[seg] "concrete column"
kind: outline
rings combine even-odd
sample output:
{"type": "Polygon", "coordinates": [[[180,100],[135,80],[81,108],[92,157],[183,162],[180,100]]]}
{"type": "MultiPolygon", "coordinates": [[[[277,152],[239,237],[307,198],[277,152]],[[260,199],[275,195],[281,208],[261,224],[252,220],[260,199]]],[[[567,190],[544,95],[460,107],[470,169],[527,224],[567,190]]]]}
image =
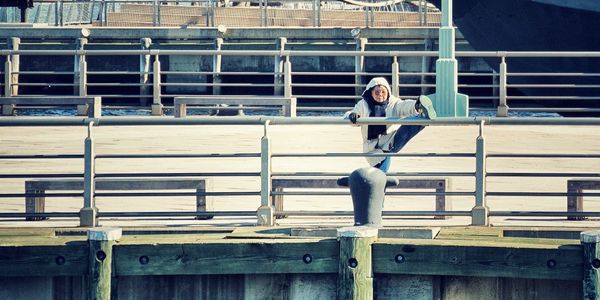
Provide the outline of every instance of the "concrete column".
{"type": "Polygon", "coordinates": [[[152,115],[159,115],[159,116],[163,115],[163,107],[161,99],[161,66],[159,58],[159,55],[155,55],[153,66],[153,98],[152,111],[152,115]]]}
{"type": "MultiPolygon", "coordinates": [[[[87,96],[87,64],[86,60],[85,55],[81,54],[77,54],[74,58],[74,68],[73,66],[74,74],[74,81],[73,79],[74,86],[73,91],[73,95],[78,96],[87,96]]],[[[84,50],[85,46],[88,42],[88,38],[77,38],[76,43],[76,50],[84,50]]]]}
{"type": "Polygon", "coordinates": [[[274,224],[273,208],[270,202],[271,182],[271,154],[270,141],[269,141],[267,129],[269,125],[269,120],[267,120],[264,125],[264,134],[261,140],[261,205],[257,211],[257,221],[259,226],[273,226],[274,224]]]}
{"type": "Polygon", "coordinates": [[[507,117],[509,108],[507,104],[507,65],[505,61],[505,57],[502,55],[500,64],[499,75],[499,104],[497,110],[497,117],[507,117]]]}
{"type": "Polygon", "coordinates": [[[100,300],[111,300],[112,259],[113,246],[122,236],[122,230],[119,228],[92,228],[87,231],[89,250],[88,292],[89,299],[100,300]]]}
{"type": "MultiPolygon", "coordinates": [[[[364,55],[359,56],[355,56],[355,95],[361,95],[363,88],[363,83],[362,79],[363,75],[358,73],[365,73],[364,60],[364,55]]],[[[356,51],[364,53],[368,39],[366,38],[356,38],[356,51]]]]}
{"type": "Polygon", "coordinates": [[[88,123],[88,135],[85,140],[84,145],[84,205],[80,211],[80,227],[95,227],[97,224],[97,209],[95,205],[95,162],[94,143],[92,137],[92,132],[93,121],[88,123]]]}
{"type": "Polygon", "coordinates": [[[287,97],[292,97],[292,74],[291,76],[292,71],[292,67],[289,56],[285,56],[284,71],[284,96],[287,97]]]}
{"type": "Polygon", "coordinates": [[[600,299],[600,270],[599,272],[600,264],[600,231],[586,231],[581,233],[580,238],[583,249],[583,299],[600,299]]]}
{"type": "MultiPolygon", "coordinates": [[[[424,86],[429,83],[431,77],[424,74],[432,71],[432,67],[434,64],[435,58],[433,57],[423,56],[422,59],[421,72],[423,73],[421,76],[421,94],[426,95],[430,92],[430,88],[424,86]]],[[[427,37],[424,41],[424,47],[423,51],[432,51],[434,43],[433,39],[427,37]]]]}
{"type": "MultiPolygon", "coordinates": [[[[20,59],[19,55],[10,55],[10,60],[7,56],[7,64],[10,71],[7,75],[10,73],[10,85],[5,86],[7,91],[6,96],[18,96],[18,90],[19,76],[18,72],[20,71],[20,59]]],[[[12,37],[7,40],[9,50],[19,51],[21,39],[17,37],[12,37]]]]}
{"type": "MultiPolygon", "coordinates": [[[[150,94],[149,78],[150,64],[151,66],[150,59],[151,57],[149,53],[140,55],[140,62],[139,66],[140,76],[139,80],[140,86],[140,95],[139,101],[142,106],[146,106],[148,102],[148,97],[150,94]]],[[[146,38],[140,38],[141,50],[149,50],[150,46],[151,46],[152,42],[151,38],[144,37],[146,38]]]]}
{"type": "Polygon", "coordinates": [[[487,226],[489,223],[488,217],[489,209],[486,205],[486,156],[485,141],[482,133],[483,129],[484,121],[481,121],[479,129],[479,135],[476,140],[476,168],[475,205],[472,209],[472,225],[476,225],[487,226]]]}
{"type": "MultiPolygon", "coordinates": [[[[274,95],[284,95],[284,89],[283,85],[284,83],[283,76],[285,57],[280,54],[280,55],[274,57],[274,95]]],[[[276,49],[281,51],[285,51],[285,46],[287,42],[287,37],[280,37],[276,43],[276,49]]]]}
{"type": "Polygon", "coordinates": [[[392,91],[391,91],[393,96],[398,97],[400,93],[399,90],[400,79],[399,74],[399,66],[398,59],[395,55],[393,58],[392,69],[392,91]]]}
{"type": "Polygon", "coordinates": [[[353,300],[373,299],[373,277],[374,277],[372,265],[372,245],[376,240],[378,236],[378,229],[373,227],[365,226],[356,226],[354,227],[347,227],[338,229],[337,234],[340,244],[340,250],[337,286],[337,299],[344,300],[354,299],[353,300]]]}
{"type": "MultiPolygon", "coordinates": [[[[220,95],[221,93],[221,75],[220,75],[222,64],[222,55],[220,54],[215,54],[213,57],[213,95],[220,95]]],[[[220,37],[215,39],[215,50],[220,51],[222,50],[223,38],[220,37]]]]}

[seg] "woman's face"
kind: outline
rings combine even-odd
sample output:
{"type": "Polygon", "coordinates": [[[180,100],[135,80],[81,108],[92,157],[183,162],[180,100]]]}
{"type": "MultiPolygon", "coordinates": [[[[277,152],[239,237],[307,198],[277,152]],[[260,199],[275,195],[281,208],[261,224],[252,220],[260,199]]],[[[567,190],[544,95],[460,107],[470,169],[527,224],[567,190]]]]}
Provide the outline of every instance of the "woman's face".
{"type": "Polygon", "coordinates": [[[381,85],[377,85],[379,86],[375,86],[371,91],[371,95],[373,99],[377,102],[384,102],[388,97],[388,93],[387,89],[383,86],[381,85]]]}

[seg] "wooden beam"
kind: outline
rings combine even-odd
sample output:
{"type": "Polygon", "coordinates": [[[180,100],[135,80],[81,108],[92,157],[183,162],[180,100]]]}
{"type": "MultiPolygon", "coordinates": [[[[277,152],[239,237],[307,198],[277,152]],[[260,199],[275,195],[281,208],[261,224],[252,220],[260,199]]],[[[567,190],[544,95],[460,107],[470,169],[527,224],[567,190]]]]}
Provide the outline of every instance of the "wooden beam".
{"type": "Polygon", "coordinates": [[[195,243],[177,244],[116,245],[114,250],[115,270],[117,276],[144,275],[177,275],[234,274],[296,273],[337,273],[339,249],[338,242],[333,239],[317,241],[297,240],[286,240],[280,241],[272,240],[245,240],[241,241],[229,240],[213,242],[199,241],[195,243]]]}
{"type": "Polygon", "coordinates": [[[581,280],[582,268],[581,247],[574,245],[553,246],[543,245],[512,246],[452,245],[394,244],[375,243],[373,247],[374,269],[376,273],[465,276],[502,277],[546,279],[581,280]]]}
{"type": "Polygon", "coordinates": [[[581,242],[583,246],[583,257],[584,261],[583,266],[583,299],[600,299],[600,273],[598,269],[600,268],[600,231],[587,231],[581,233],[581,242]]]}
{"type": "Polygon", "coordinates": [[[60,276],[82,276],[86,274],[88,266],[88,247],[86,243],[82,242],[72,242],[67,245],[37,246],[0,246],[0,276],[60,276]]]}

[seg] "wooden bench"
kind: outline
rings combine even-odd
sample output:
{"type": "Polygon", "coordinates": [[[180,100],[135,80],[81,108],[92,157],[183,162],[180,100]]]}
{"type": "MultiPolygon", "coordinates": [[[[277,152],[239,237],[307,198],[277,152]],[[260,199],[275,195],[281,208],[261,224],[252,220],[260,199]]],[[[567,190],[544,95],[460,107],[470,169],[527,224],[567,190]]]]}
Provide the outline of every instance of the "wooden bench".
{"type": "Polygon", "coordinates": [[[0,97],[0,104],[2,107],[2,115],[14,115],[15,107],[22,105],[56,106],[57,105],[77,105],[77,115],[86,115],[92,118],[99,118],[101,115],[101,97],[59,96],[16,96],[14,97],[0,97]]]}
{"type": "MultiPolygon", "coordinates": [[[[399,185],[388,187],[387,192],[391,189],[434,189],[437,194],[435,197],[435,211],[443,212],[451,210],[451,202],[447,200],[444,194],[449,187],[449,179],[419,179],[415,178],[409,179],[399,178],[399,185]]],[[[283,192],[285,188],[306,189],[347,188],[337,185],[337,178],[273,178],[271,192],[279,193],[283,192]]],[[[283,195],[279,194],[274,194],[271,198],[276,212],[283,211],[283,195]]],[[[435,216],[434,219],[445,219],[450,217],[444,216],[435,216]]]]}
{"type": "Polygon", "coordinates": [[[216,105],[226,104],[227,105],[255,106],[282,106],[282,115],[289,117],[296,117],[296,98],[280,96],[251,96],[229,95],[203,95],[201,96],[196,96],[174,97],[174,115],[176,118],[185,117],[187,114],[187,105],[209,106],[217,108],[216,105]]]}
{"type": "MultiPolygon", "coordinates": [[[[579,178],[577,179],[571,179],[567,181],[567,193],[581,193],[585,190],[600,190],[600,179],[597,178],[593,179],[594,178],[586,179],[579,178]]],[[[571,196],[567,196],[567,212],[583,212],[583,196],[579,195],[580,196],[575,195],[571,196]]],[[[587,217],[577,216],[568,216],[567,219],[570,220],[585,220],[587,217]]]]}
{"type": "MultiPolygon", "coordinates": [[[[196,191],[196,212],[202,212],[212,211],[213,207],[212,199],[203,194],[211,189],[210,179],[163,179],[153,178],[151,179],[95,179],[95,190],[179,190],[184,189],[196,191]]],[[[83,191],[84,185],[82,179],[54,179],[50,180],[31,180],[25,181],[25,190],[26,194],[42,194],[39,196],[26,196],[25,201],[25,209],[26,213],[43,213],[45,210],[45,198],[44,193],[49,190],[56,190],[69,191],[74,190],[83,191]]],[[[48,218],[38,217],[27,217],[26,220],[42,220],[48,218]]],[[[195,219],[212,219],[212,216],[199,216],[195,219]]]]}

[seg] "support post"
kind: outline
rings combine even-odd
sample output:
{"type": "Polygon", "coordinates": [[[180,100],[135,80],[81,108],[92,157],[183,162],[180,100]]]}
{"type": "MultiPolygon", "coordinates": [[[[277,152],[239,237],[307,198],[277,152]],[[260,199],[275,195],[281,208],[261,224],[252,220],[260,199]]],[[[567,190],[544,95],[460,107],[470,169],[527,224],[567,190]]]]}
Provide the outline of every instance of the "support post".
{"type": "Polygon", "coordinates": [[[398,60],[396,56],[393,57],[392,70],[392,95],[396,97],[399,97],[399,86],[400,82],[399,71],[399,65],[398,60]]]}
{"type": "MultiPolygon", "coordinates": [[[[74,58],[74,78],[73,82],[74,84],[73,95],[78,96],[87,96],[87,80],[86,76],[87,72],[87,66],[86,59],[84,54],[76,54],[74,58]]],[[[85,46],[88,42],[88,38],[77,38],[76,43],[76,50],[80,51],[84,50],[85,46]]]]}
{"type": "MultiPolygon", "coordinates": [[[[431,76],[424,74],[430,72],[434,61],[434,57],[423,56],[421,62],[421,94],[424,95],[428,94],[430,90],[425,84],[429,84],[431,76]]],[[[430,38],[426,38],[424,41],[424,51],[432,51],[434,48],[434,41],[430,38]]]]}
{"type": "Polygon", "coordinates": [[[94,144],[91,133],[93,124],[93,120],[88,123],[88,135],[85,140],[84,147],[84,205],[80,212],[80,227],[95,227],[97,224],[97,209],[95,205],[95,161],[94,144]]]}
{"type": "Polygon", "coordinates": [[[292,97],[292,67],[289,56],[285,55],[284,72],[284,96],[287,97],[292,97]]]}
{"type": "MultiPolygon", "coordinates": [[[[6,90],[10,93],[5,96],[17,96],[18,94],[19,75],[20,67],[20,56],[14,54],[10,56],[10,60],[7,56],[7,62],[11,61],[8,66],[10,71],[5,74],[10,74],[10,85],[5,86],[6,90]]],[[[8,39],[8,47],[10,50],[17,51],[19,50],[21,39],[18,37],[12,37],[8,39]]]]}
{"type": "MultiPolygon", "coordinates": [[[[139,66],[140,76],[139,80],[140,86],[140,96],[139,101],[142,106],[146,106],[148,102],[148,98],[146,98],[150,95],[149,88],[149,83],[150,59],[151,57],[148,51],[146,54],[141,54],[139,58],[140,58],[140,62],[139,66]]],[[[141,46],[141,50],[149,50],[150,46],[151,46],[152,42],[151,38],[146,37],[140,39],[141,46]]]]}
{"type": "Polygon", "coordinates": [[[93,228],[88,230],[87,234],[88,240],[89,250],[88,295],[89,299],[98,300],[111,300],[112,264],[113,244],[122,237],[122,229],[118,228],[93,228]]]}
{"type": "Polygon", "coordinates": [[[600,274],[599,270],[600,266],[600,231],[586,231],[581,233],[580,238],[583,249],[583,299],[590,300],[595,300],[600,299],[600,274]]]}
{"type": "Polygon", "coordinates": [[[373,299],[374,294],[373,289],[372,246],[378,236],[378,229],[373,227],[365,226],[357,226],[353,227],[347,227],[338,229],[337,234],[339,240],[340,246],[339,264],[337,282],[337,299],[342,300],[354,299],[352,300],[373,299]]]}
{"type": "Polygon", "coordinates": [[[11,55],[7,55],[6,58],[4,69],[4,96],[7,97],[11,97],[12,95],[12,68],[11,55]]]}
{"type": "Polygon", "coordinates": [[[153,66],[153,98],[152,111],[152,115],[156,115],[160,116],[163,115],[163,107],[161,99],[161,66],[159,58],[159,55],[155,55],[153,66]]]}
{"type": "Polygon", "coordinates": [[[273,208],[270,202],[271,190],[271,154],[270,143],[267,130],[270,122],[268,119],[264,125],[264,134],[261,140],[261,205],[257,211],[257,221],[259,226],[273,226],[274,224],[273,208]]]}
{"type": "Polygon", "coordinates": [[[505,61],[505,56],[502,56],[499,71],[499,104],[497,110],[497,117],[507,117],[509,108],[507,104],[507,65],[505,61]]]}
{"type": "Polygon", "coordinates": [[[439,57],[436,63],[436,93],[428,96],[432,100],[438,116],[443,117],[464,117],[468,116],[468,96],[463,94],[458,94],[458,64],[455,58],[455,29],[452,25],[452,0],[442,0],[442,25],[439,30],[439,57]]]}
{"type": "MultiPolygon", "coordinates": [[[[356,55],[355,58],[355,95],[360,96],[363,90],[362,72],[363,73],[365,72],[364,61],[364,55],[356,55]]],[[[366,46],[368,39],[366,38],[362,38],[358,37],[356,40],[356,50],[364,54],[366,46]]]]}
{"type": "Polygon", "coordinates": [[[472,209],[472,225],[488,226],[488,217],[489,209],[486,205],[486,157],[485,140],[483,136],[483,129],[484,121],[481,121],[479,127],[479,134],[476,140],[476,166],[475,199],[475,205],[472,209]]]}
{"type": "Polygon", "coordinates": [[[274,56],[274,91],[273,95],[284,95],[284,81],[283,77],[285,58],[281,53],[285,50],[285,46],[287,42],[287,37],[280,37],[276,43],[276,48],[280,51],[280,55],[274,56]]]}
{"type": "MultiPolygon", "coordinates": [[[[216,53],[213,57],[213,66],[212,87],[213,95],[221,95],[221,78],[222,56],[220,53],[216,53]]],[[[219,37],[215,39],[215,51],[222,51],[223,38],[219,37]]]]}

